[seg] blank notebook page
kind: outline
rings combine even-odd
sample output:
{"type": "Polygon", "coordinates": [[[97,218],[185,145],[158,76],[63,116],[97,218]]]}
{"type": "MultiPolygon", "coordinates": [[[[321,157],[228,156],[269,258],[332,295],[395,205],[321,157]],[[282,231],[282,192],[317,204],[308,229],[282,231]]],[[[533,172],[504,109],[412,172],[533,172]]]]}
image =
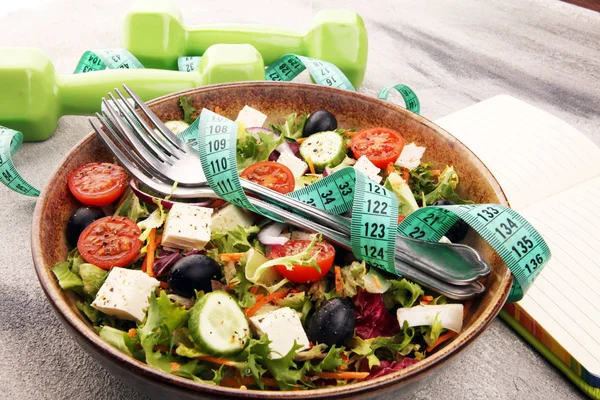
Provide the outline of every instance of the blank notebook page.
{"type": "Polygon", "coordinates": [[[557,118],[526,103],[506,95],[501,95],[461,110],[435,122],[464,143],[485,163],[502,187],[512,207],[521,213],[542,235],[550,247],[552,258],[525,297],[517,304],[524,310],[592,374],[600,376],[600,211],[600,149],[576,129],[557,118]]]}
{"type": "Polygon", "coordinates": [[[596,145],[577,130],[563,121],[535,107],[507,95],[500,95],[474,105],[437,120],[436,123],[457,138],[473,151],[487,166],[501,185],[512,207],[519,210],[525,206],[545,198],[600,174],[600,149],[596,145]]]}

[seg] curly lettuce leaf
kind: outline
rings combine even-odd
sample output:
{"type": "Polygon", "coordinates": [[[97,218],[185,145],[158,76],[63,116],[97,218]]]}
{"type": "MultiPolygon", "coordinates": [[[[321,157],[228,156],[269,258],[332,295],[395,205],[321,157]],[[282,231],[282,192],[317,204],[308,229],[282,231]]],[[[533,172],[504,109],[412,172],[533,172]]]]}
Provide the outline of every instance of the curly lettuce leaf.
{"type": "Polygon", "coordinates": [[[363,339],[357,336],[353,337],[349,344],[351,351],[368,359],[369,368],[373,368],[373,366],[380,365],[380,357],[385,357],[393,359],[399,354],[404,356],[415,350],[419,349],[419,345],[411,344],[415,336],[415,329],[409,327],[405,323],[401,333],[389,337],[383,336],[367,339],[363,339]]]}
{"type": "Polygon", "coordinates": [[[434,320],[431,326],[424,326],[420,327],[421,329],[421,333],[424,339],[428,346],[432,346],[437,340],[444,329],[441,322],[438,317],[438,315],[436,315],[434,320]]]}
{"type": "Polygon", "coordinates": [[[140,219],[145,218],[149,215],[148,211],[145,204],[141,203],[139,199],[133,192],[129,186],[126,191],[121,198],[121,200],[114,213],[115,216],[123,216],[128,218],[136,222],[140,219]]]}
{"type": "Polygon", "coordinates": [[[104,326],[100,329],[99,334],[100,338],[112,346],[116,348],[125,354],[133,357],[137,352],[136,347],[139,343],[139,338],[137,334],[132,337],[129,336],[127,332],[108,326],[104,326]]]}
{"type": "Polygon", "coordinates": [[[76,274],[79,275],[79,266],[85,262],[85,261],[79,252],[77,248],[73,248],[75,249],[71,250],[67,257],[67,260],[70,264],[71,271],[76,274]]]}
{"type": "Polygon", "coordinates": [[[236,298],[239,305],[244,308],[252,307],[256,301],[256,296],[250,292],[250,288],[255,284],[247,279],[243,268],[237,272],[236,277],[231,280],[230,284],[232,293],[236,298]]]}
{"type": "Polygon", "coordinates": [[[79,268],[79,273],[81,277],[83,284],[83,290],[85,295],[91,298],[95,298],[97,293],[102,285],[106,279],[108,275],[108,271],[100,268],[92,264],[88,263],[82,263],[79,268]]]}
{"type": "Polygon", "coordinates": [[[268,160],[269,156],[284,140],[283,136],[276,138],[272,133],[261,131],[251,133],[245,132],[247,133],[237,140],[236,153],[237,166],[240,171],[255,163],[268,160]]]}
{"type": "Polygon", "coordinates": [[[345,266],[341,268],[341,271],[344,285],[343,290],[344,296],[349,297],[353,297],[357,294],[358,288],[365,289],[363,277],[367,274],[367,270],[365,262],[354,261],[349,265],[345,266]]]}
{"type": "Polygon", "coordinates": [[[293,113],[286,116],[282,124],[271,124],[271,129],[275,132],[284,137],[292,139],[298,139],[302,137],[304,126],[308,117],[308,113],[304,112],[301,114],[293,113]]]}
{"type": "MultiPolygon", "coordinates": [[[[137,223],[138,226],[142,232],[139,237],[142,242],[146,241],[152,229],[161,227],[167,219],[167,214],[164,210],[161,201],[156,202],[158,207],[145,219],[137,223]]],[[[146,245],[141,252],[145,253],[146,245]]]]}
{"type": "Polygon", "coordinates": [[[438,178],[437,186],[430,192],[425,194],[423,201],[423,205],[429,205],[441,199],[446,199],[458,204],[473,204],[473,202],[461,199],[455,191],[457,184],[458,186],[459,180],[458,175],[452,166],[447,166],[438,178]]]}
{"type": "Polygon", "coordinates": [[[84,286],[82,279],[78,275],[71,271],[70,267],[71,263],[67,261],[65,261],[56,264],[51,270],[57,279],[60,286],[63,290],[71,290],[79,294],[83,294],[83,290],[84,286]]]}
{"type": "Polygon", "coordinates": [[[384,183],[384,187],[394,193],[398,200],[399,211],[399,215],[407,216],[419,208],[414,195],[409,186],[399,174],[394,172],[389,175],[384,183]]]}
{"type": "Polygon", "coordinates": [[[179,105],[183,112],[183,121],[191,125],[197,117],[197,109],[191,105],[191,100],[189,97],[181,96],[179,98],[179,105]]]}
{"type": "Polygon", "coordinates": [[[395,303],[400,304],[404,307],[412,307],[419,298],[424,295],[424,291],[419,284],[411,282],[405,279],[399,280],[392,280],[388,281],[391,283],[391,289],[387,292],[392,294],[395,303]]]}
{"type": "Polygon", "coordinates": [[[252,244],[249,241],[249,237],[259,232],[261,230],[256,226],[245,227],[241,226],[238,226],[233,230],[226,232],[213,231],[211,234],[211,244],[217,248],[219,253],[234,253],[245,252],[252,248],[252,244]]]}

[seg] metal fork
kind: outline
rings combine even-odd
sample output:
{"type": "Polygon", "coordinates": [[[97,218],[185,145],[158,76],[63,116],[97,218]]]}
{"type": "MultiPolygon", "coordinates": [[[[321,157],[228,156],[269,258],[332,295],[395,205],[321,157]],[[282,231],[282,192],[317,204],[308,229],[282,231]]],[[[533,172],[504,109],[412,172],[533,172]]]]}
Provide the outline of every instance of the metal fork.
{"type": "MultiPolygon", "coordinates": [[[[208,185],[202,172],[202,167],[196,152],[177,136],[173,134],[151,110],[124,84],[125,89],[139,109],[155,126],[156,130],[141,117],[118,89],[114,89],[121,102],[109,93],[112,104],[103,98],[104,110],[103,115],[95,114],[106,130],[139,168],[143,168],[154,183],[167,183],[156,190],[166,195],[170,194],[173,182],[178,181],[178,187],[172,194],[174,198],[191,198],[206,197],[208,185]]],[[[399,235],[396,241],[396,258],[430,275],[455,285],[466,285],[488,275],[492,269],[473,248],[462,245],[424,242],[399,235]]],[[[331,214],[289,197],[249,181],[241,179],[242,186],[246,192],[288,210],[292,209],[303,216],[348,237],[350,233],[350,220],[342,216],[331,214]]],[[[96,130],[101,130],[92,124],[96,130]]]]}
{"type": "MultiPolygon", "coordinates": [[[[450,298],[460,300],[465,300],[485,292],[485,287],[479,282],[457,285],[444,281],[426,273],[396,258],[395,266],[398,273],[407,278],[417,282],[450,298]]],[[[142,163],[137,166],[137,160],[133,154],[122,150],[104,130],[93,120],[93,119],[89,120],[94,129],[120,162],[138,181],[152,190],[161,193],[168,193],[171,189],[170,185],[152,175],[152,171],[147,164],[142,163]]],[[[324,238],[337,245],[348,250],[352,249],[351,241],[348,236],[286,210],[281,209],[274,205],[253,197],[249,197],[249,201],[255,206],[277,214],[287,223],[310,232],[322,234],[324,238]]],[[[196,188],[195,193],[200,197],[219,197],[209,188],[196,188]]]]}

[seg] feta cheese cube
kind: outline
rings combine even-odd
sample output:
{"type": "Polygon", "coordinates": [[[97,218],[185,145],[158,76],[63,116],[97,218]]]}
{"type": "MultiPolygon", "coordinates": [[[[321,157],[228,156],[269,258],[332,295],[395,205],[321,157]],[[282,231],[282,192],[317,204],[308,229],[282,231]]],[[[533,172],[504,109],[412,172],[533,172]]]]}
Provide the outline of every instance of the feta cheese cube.
{"type": "Polygon", "coordinates": [[[231,231],[238,227],[238,226],[249,227],[253,224],[253,218],[251,214],[232,204],[229,204],[218,210],[212,217],[212,231],[225,232],[231,231]]]}
{"type": "Polygon", "coordinates": [[[270,357],[274,359],[281,358],[287,354],[292,348],[295,342],[303,346],[299,351],[304,350],[309,348],[310,344],[301,322],[300,318],[297,312],[288,307],[283,307],[267,313],[257,315],[250,317],[250,321],[259,335],[267,334],[272,343],[270,344],[271,352],[270,357]]]}
{"type": "Polygon", "coordinates": [[[395,162],[395,165],[406,168],[412,170],[419,166],[422,157],[426,149],[425,147],[421,147],[414,144],[415,143],[410,143],[404,147],[399,157],[395,162]]]}
{"type": "Polygon", "coordinates": [[[267,116],[259,111],[250,107],[246,104],[243,109],[239,113],[236,119],[236,122],[241,122],[245,128],[256,127],[262,127],[266,120],[267,116]]]}
{"type": "Polygon", "coordinates": [[[287,152],[283,152],[276,161],[288,167],[291,171],[294,177],[298,178],[304,175],[308,171],[308,167],[307,163],[292,154],[287,152]]]}
{"type": "Polygon", "coordinates": [[[382,177],[378,175],[381,170],[371,162],[367,157],[363,155],[359,158],[354,166],[356,170],[361,172],[366,175],[372,180],[380,184],[382,177]]]}
{"type": "Polygon", "coordinates": [[[151,294],[159,285],[159,281],[149,276],[142,271],[115,267],[110,272],[97,294],[95,299],[92,303],[93,307],[107,314],[122,319],[140,322],[144,319],[146,310],[149,305],[148,299],[151,294]]]}
{"type": "Polygon", "coordinates": [[[211,217],[213,210],[209,208],[200,207],[187,205],[183,203],[175,203],[169,213],[165,225],[162,242],[162,246],[184,249],[194,248],[200,250],[209,242],[211,233],[211,226],[212,222],[211,217]]]}

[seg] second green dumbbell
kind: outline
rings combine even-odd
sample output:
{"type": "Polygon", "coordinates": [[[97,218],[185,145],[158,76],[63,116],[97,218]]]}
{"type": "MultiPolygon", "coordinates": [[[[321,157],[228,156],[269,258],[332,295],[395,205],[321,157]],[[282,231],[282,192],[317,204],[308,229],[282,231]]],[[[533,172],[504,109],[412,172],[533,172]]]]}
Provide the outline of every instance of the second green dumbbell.
{"type": "Polygon", "coordinates": [[[261,55],[251,45],[216,45],[209,48],[202,59],[199,70],[190,73],[150,69],[118,69],[71,75],[57,75],[54,66],[47,56],[39,50],[30,48],[0,48],[0,125],[22,132],[26,141],[39,141],[47,139],[55,129],[58,119],[64,115],[88,115],[100,110],[101,100],[109,92],[126,82],[144,101],[177,91],[210,84],[240,81],[265,80],[265,67],[261,55]]]}
{"type": "Polygon", "coordinates": [[[183,27],[180,11],[168,1],[139,1],[125,18],[122,40],[122,45],[132,53],[147,67],[166,69],[177,69],[177,59],[181,56],[202,56],[209,46],[218,43],[244,43],[251,44],[262,54],[265,64],[269,65],[282,56],[289,53],[297,54],[330,62],[340,68],[354,86],[358,88],[365,75],[368,51],[368,42],[366,29],[362,19],[356,12],[336,10],[321,11],[313,19],[311,27],[306,34],[276,28],[247,25],[208,25],[196,28],[183,27]]]}

